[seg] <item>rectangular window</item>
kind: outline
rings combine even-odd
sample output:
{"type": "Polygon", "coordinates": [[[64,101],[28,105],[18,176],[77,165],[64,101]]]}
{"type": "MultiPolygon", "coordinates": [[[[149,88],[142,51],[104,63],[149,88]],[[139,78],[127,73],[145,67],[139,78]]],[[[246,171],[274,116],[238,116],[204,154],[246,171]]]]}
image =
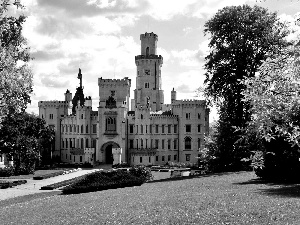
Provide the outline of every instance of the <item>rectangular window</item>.
{"type": "Polygon", "coordinates": [[[171,147],[171,139],[168,139],[168,148],[170,151],[171,147]]]}
{"type": "Polygon", "coordinates": [[[75,163],[75,157],[74,155],[73,160],[75,163]]]}
{"type": "Polygon", "coordinates": [[[80,162],[82,162],[82,156],[80,156],[80,162]]]}
{"type": "Polygon", "coordinates": [[[141,125],[141,134],[143,134],[143,125],[141,125]]]}
{"type": "Polygon", "coordinates": [[[131,134],[134,133],[134,126],[135,125],[131,124],[129,126],[129,131],[131,134]]]}
{"type": "Polygon", "coordinates": [[[198,119],[201,119],[201,113],[198,113],[198,119]]]}
{"type": "Polygon", "coordinates": [[[140,157],[140,163],[142,163],[143,159],[142,161],[142,157],[140,157]]]}
{"type": "Polygon", "coordinates": [[[186,113],[186,119],[189,120],[190,118],[190,113],[186,113]]]}
{"type": "Polygon", "coordinates": [[[74,133],[76,133],[76,125],[74,125],[74,133]]]}
{"type": "Polygon", "coordinates": [[[152,134],[152,125],[150,125],[150,134],[152,134]]]}
{"type": "Polygon", "coordinates": [[[156,126],[156,133],[160,133],[158,131],[159,126],[157,124],[156,126]]]}
{"type": "Polygon", "coordinates": [[[95,124],[91,125],[93,126],[93,133],[97,133],[97,125],[95,124]]]}
{"type": "Polygon", "coordinates": [[[164,130],[165,126],[166,125],[162,125],[162,133],[166,132],[165,131],[165,128],[164,130]]]}
{"type": "Polygon", "coordinates": [[[198,124],[197,127],[198,133],[201,133],[201,124],[198,124]]]}
{"type": "Polygon", "coordinates": [[[202,139],[198,138],[198,147],[199,151],[201,147],[201,140],[202,139]]]}
{"type": "Polygon", "coordinates": [[[66,160],[67,158],[67,153],[66,155],[66,160]]]}
{"type": "Polygon", "coordinates": [[[92,148],[96,148],[96,139],[92,139],[92,148]]]}
{"type": "Polygon", "coordinates": [[[158,150],[159,140],[157,138],[155,141],[155,148],[157,148],[158,150]]]}
{"type": "Polygon", "coordinates": [[[71,154],[70,157],[70,162],[72,158],[71,159],[71,154]]]}
{"type": "Polygon", "coordinates": [[[171,155],[168,155],[168,161],[171,161],[171,155]]]}
{"type": "Polygon", "coordinates": [[[186,132],[191,132],[191,125],[186,125],[186,132]]]}
{"type": "Polygon", "coordinates": [[[177,161],[177,155],[174,155],[174,161],[177,161]]]}
{"type": "Polygon", "coordinates": [[[165,156],[162,156],[162,160],[164,163],[165,159],[165,156]]]}
{"type": "Polygon", "coordinates": [[[53,114],[49,114],[49,119],[53,119],[53,114]]]}
{"type": "Polygon", "coordinates": [[[177,149],[177,139],[174,139],[174,149],[177,149]]]}
{"type": "Polygon", "coordinates": [[[135,140],[131,139],[129,141],[129,148],[134,148],[133,145],[134,145],[134,141],[135,140]]]}
{"type": "Polygon", "coordinates": [[[156,161],[158,161],[158,156],[156,156],[156,161]]]}
{"type": "Polygon", "coordinates": [[[136,134],[138,134],[138,125],[136,125],[136,134]]]}
{"type": "Polygon", "coordinates": [[[177,127],[179,126],[175,125],[174,126],[174,133],[177,133],[177,127]]]}
{"type": "Polygon", "coordinates": [[[168,132],[170,135],[171,131],[171,125],[168,125],[168,132]]]}
{"type": "Polygon", "coordinates": [[[186,161],[190,161],[190,154],[186,154],[186,161]]]}
{"type": "Polygon", "coordinates": [[[145,88],[149,88],[149,83],[147,81],[145,84],[145,88]]]}
{"type": "Polygon", "coordinates": [[[149,157],[149,163],[151,163],[151,157],[149,157]]]}
{"type": "Polygon", "coordinates": [[[164,149],[165,140],[163,138],[162,141],[162,149],[164,149]]]}
{"type": "Polygon", "coordinates": [[[136,139],[136,148],[138,148],[138,139],[136,139]]]}

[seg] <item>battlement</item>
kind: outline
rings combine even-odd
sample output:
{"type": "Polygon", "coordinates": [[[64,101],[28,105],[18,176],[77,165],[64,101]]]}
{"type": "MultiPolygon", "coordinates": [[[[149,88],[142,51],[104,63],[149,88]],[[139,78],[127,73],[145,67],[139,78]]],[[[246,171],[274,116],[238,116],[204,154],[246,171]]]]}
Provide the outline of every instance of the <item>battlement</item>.
{"type": "Polygon", "coordinates": [[[104,79],[101,77],[102,78],[98,78],[98,83],[99,87],[101,85],[119,85],[117,86],[129,85],[129,87],[131,83],[131,79],[127,78],[129,77],[125,77],[124,79],[104,79]]]}
{"type": "Polygon", "coordinates": [[[151,117],[156,118],[163,118],[161,119],[168,118],[178,118],[178,115],[175,115],[168,111],[163,112],[161,111],[157,112],[150,112],[150,119],[151,117]]]}
{"type": "Polygon", "coordinates": [[[174,105],[180,105],[187,104],[191,104],[204,105],[202,104],[206,105],[206,101],[204,100],[187,99],[186,99],[182,99],[184,100],[173,100],[175,101],[171,104],[174,105]]]}
{"type": "Polygon", "coordinates": [[[152,37],[158,39],[158,35],[154,34],[153,32],[149,33],[146,32],[145,34],[141,34],[140,36],[140,40],[144,39],[142,38],[147,38],[152,37]]]}
{"type": "Polygon", "coordinates": [[[68,106],[68,103],[65,101],[51,100],[53,101],[39,101],[38,103],[38,107],[63,107],[68,106]]]}
{"type": "Polygon", "coordinates": [[[142,59],[156,59],[163,60],[163,57],[160,55],[156,55],[153,54],[149,55],[139,55],[135,56],[135,61],[142,59]]]}

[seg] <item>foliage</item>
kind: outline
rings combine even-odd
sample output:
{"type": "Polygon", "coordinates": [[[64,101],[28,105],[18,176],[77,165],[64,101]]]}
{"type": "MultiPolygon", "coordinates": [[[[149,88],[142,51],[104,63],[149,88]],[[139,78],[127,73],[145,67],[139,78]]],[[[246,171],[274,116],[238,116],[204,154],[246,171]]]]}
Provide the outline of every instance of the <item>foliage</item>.
{"type": "Polygon", "coordinates": [[[258,176],[266,178],[283,177],[287,177],[299,169],[299,149],[300,145],[299,141],[300,137],[300,111],[299,92],[300,84],[299,61],[299,44],[283,49],[280,54],[274,54],[262,64],[256,76],[248,79],[244,82],[247,88],[244,92],[244,101],[250,101],[252,106],[251,109],[252,117],[244,131],[243,140],[248,140],[250,136],[254,136],[260,140],[262,148],[251,158],[253,166],[258,176]]]}
{"type": "Polygon", "coordinates": [[[123,187],[140,185],[146,181],[145,171],[139,167],[135,167],[135,169],[129,171],[131,172],[121,170],[107,171],[108,172],[101,171],[95,172],[87,175],[82,179],[76,181],[72,184],[70,186],[66,187],[62,190],[64,194],[78,193],[96,191],[104,190],[114,188],[118,188],[123,187]]]}
{"type": "Polygon", "coordinates": [[[125,162],[123,162],[116,164],[112,165],[112,168],[126,168],[131,167],[130,164],[129,164],[125,162]]]}
{"type": "Polygon", "coordinates": [[[243,169],[244,164],[240,159],[249,156],[249,149],[241,148],[236,143],[240,136],[243,135],[242,130],[236,131],[236,127],[245,128],[251,116],[249,101],[243,101],[243,92],[246,87],[243,81],[248,78],[254,76],[262,62],[265,59],[270,55],[280,52],[284,47],[290,45],[285,39],[289,32],[286,24],[279,21],[277,17],[276,13],[270,13],[267,9],[257,6],[251,7],[247,5],[239,6],[226,7],[220,10],[209,20],[205,24],[205,34],[210,34],[210,52],[206,59],[205,69],[207,70],[205,84],[205,94],[208,100],[215,103],[218,107],[220,117],[217,128],[217,134],[215,140],[217,149],[214,150],[215,161],[219,162],[219,169],[224,170],[238,170],[243,169]]]}
{"type": "Polygon", "coordinates": [[[13,175],[14,173],[14,167],[10,166],[2,168],[0,168],[0,177],[8,177],[13,175]]]}
{"type": "Polygon", "coordinates": [[[151,173],[151,169],[148,168],[144,166],[138,165],[136,166],[132,166],[129,171],[130,173],[131,174],[141,179],[142,179],[143,182],[145,182],[149,181],[153,179],[153,177],[151,173]]]}
{"type": "Polygon", "coordinates": [[[22,8],[19,1],[3,0],[0,6],[0,46],[1,44],[0,53],[0,125],[5,116],[9,114],[21,112],[25,110],[28,103],[30,103],[30,94],[32,91],[32,73],[28,65],[30,59],[29,54],[29,49],[26,45],[26,41],[22,34],[22,26],[26,19],[24,15],[21,15],[17,17],[9,16],[7,12],[9,11],[10,7],[15,7],[22,8]]]}
{"type": "Polygon", "coordinates": [[[0,153],[5,153],[10,160],[13,159],[16,174],[24,174],[32,173],[36,162],[39,158],[39,151],[43,146],[39,143],[39,139],[43,138],[44,139],[53,140],[54,136],[54,132],[47,126],[44,120],[32,114],[24,112],[7,116],[2,123],[2,126],[0,130],[0,153]]]}

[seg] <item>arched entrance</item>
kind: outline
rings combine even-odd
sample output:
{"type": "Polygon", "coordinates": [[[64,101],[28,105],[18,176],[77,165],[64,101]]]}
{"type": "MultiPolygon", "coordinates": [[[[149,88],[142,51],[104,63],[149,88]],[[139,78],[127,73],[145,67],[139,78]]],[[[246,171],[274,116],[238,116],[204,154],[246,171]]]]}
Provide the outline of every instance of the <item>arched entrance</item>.
{"type": "Polygon", "coordinates": [[[109,164],[113,164],[113,159],[112,148],[120,148],[120,147],[117,143],[110,141],[112,142],[108,142],[102,145],[101,150],[104,154],[103,159],[104,159],[104,163],[109,164]]]}

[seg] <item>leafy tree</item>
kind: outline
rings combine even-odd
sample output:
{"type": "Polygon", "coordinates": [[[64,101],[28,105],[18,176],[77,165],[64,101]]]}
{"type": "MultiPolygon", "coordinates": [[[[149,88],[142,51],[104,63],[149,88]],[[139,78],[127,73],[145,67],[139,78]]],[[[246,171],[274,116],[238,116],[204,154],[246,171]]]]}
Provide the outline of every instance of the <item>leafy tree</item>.
{"type": "Polygon", "coordinates": [[[0,126],[3,118],[8,114],[21,112],[25,110],[28,103],[30,103],[30,94],[32,91],[32,73],[28,65],[30,58],[29,53],[29,49],[26,45],[26,41],[22,34],[22,27],[25,20],[25,16],[21,15],[17,17],[7,15],[8,13],[9,7],[16,7],[20,8],[24,7],[18,1],[2,0],[0,7],[0,84],[0,126]]]}
{"type": "Polygon", "coordinates": [[[282,177],[290,175],[295,175],[295,171],[299,170],[300,166],[299,164],[300,130],[300,101],[299,97],[300,81],[300,65],[299,54],[300,50],[299,46],[300,42],[294,46],[284,49],[280,54],[276,54],[266,60],[261,66],[256,76],[248,79],[244,82],[247,88],[243,93],[245,101],[251,102],[251,109],[252,117],[245,129],[244,141],[254,136],[261,144],[261,148],[255,150],[255,154],[252,158],[252,162],[257,174],[262,177],[282,177]]]}
{"type": "Polygon", "coordinates": [[[209,20],[205,24],[205,35],[210,34],[210,52],[206,59],[205,69],[207,70],[205,84],[205,95],[209,101],[215,103],[218,107],[220,117],[216,140],[218,149],[216,153],[221,158],[220,163],[220,170],[236,170],[240,169],[241,160],[247,153],[247,149],[241,149],[234,144],[238,140],[241,133],[236,131],[235,127],[245,127],[250,119],[250,106],[249,102],[243,100],[243,91],[245,87],[243,80],[249,77],[253,77],[261,64],[268,56],[278,52],[284,47],[289,44],[285,39],[288,33],[287,25],[280,22],[277,17],[276,13],[270,13],[267,9],[257,6],[251,7],[247,5],[239,6],[226,7],[219,11],[209,20]]]}
{"type": "Polygon", "coordinates": [[[14,161],[15,171],[18,173],[28,173],[33,172],[36,162],[39,158],[40,154],[40,150],[44,149],[53,142],[55,134],[53,130],[47,126],[45,120],[44,120],[33,114],[29,114],[27,112],[9,115],[3,120],[1,129],[0,130],[0,153],[5,153],[8,157],[14,161]]]}

